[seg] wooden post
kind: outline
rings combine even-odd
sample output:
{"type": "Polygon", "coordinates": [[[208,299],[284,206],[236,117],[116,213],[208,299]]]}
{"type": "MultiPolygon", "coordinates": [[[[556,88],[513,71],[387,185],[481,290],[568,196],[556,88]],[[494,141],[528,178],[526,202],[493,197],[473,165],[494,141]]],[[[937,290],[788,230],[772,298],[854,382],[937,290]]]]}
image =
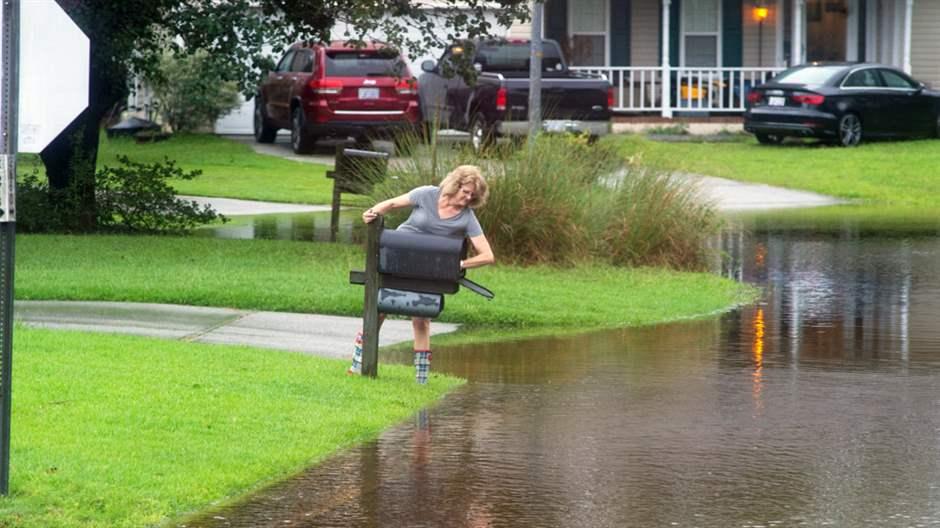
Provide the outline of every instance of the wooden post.
{"type": "Polygon", "coordinates": [[[366,251],[366,262],[364,292],[363,331],[362,374],[371,377],[377,377],[378,365],[379,317],[377,305],[380,282],[378,270],[379,246],[379,238],[384,226],[384,217],[380,215],[368,225],[366,251]]]}
{"type": "MultiPolygon", "coordinates": [[[[330,231],[330,242],[336,242],[338,231],[339,217],[341,202],[341,183],[337,178],[337,173],[332,171],[333,185],[331,214],[330,231]]],[[[331,177],[329,173],[327,177],[331,177]]]]}

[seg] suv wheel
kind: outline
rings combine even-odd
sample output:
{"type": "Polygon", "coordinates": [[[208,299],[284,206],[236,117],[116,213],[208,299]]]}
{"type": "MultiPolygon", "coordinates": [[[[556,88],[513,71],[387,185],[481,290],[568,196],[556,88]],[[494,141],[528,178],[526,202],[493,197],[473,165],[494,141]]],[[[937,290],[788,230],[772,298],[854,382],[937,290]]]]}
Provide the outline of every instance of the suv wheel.
{"type": "Polygon", "coordinates": [[[838,124],[838,136],[839,144],[844,147],[850,147],[858,145],[862,138],[863,133],[862,124],[859,118],[854,114],[849,113],[842,116],[838,124]]]}
{"type": "Polygon", "coordinates": [[[300,107],[295,107],[292,112],[291,121],[291,143],[293,151],[298,154],[308,154],[312,152],[315,142],[315,138],[307,134],[305,131],[306,126],[304,112],[300,107]]]}
{"type": "Polygon", "coordinates": [[[485,118],[482,113],[477,113],[472,119],[470,127],[470,139],[473,150],[476,154],[481,154],[493,144],[494,139],[492,131],[487,125],[485,118]]]}
{"type": "Polygon", "coordinates": [[[259,95],[255,97],[255,104],[253,122],[254,137],[258,143],[273,143],[276,137],[277,132],[277,128],[270,125],[263,111],[264,104],[259,95]]]}

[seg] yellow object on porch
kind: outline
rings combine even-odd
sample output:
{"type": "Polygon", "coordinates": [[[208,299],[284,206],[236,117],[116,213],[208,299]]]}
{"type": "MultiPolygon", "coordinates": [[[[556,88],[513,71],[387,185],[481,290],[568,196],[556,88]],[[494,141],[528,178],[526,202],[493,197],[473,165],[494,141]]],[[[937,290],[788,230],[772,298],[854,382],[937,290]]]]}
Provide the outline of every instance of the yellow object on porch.
{"type": "Polygon", "coordinates": [[[707,87],[691,86],[687,84],[682,84],[680,87],[680,95],[681,99],[687,99],[700,100],[707,96],[707,87]]]}

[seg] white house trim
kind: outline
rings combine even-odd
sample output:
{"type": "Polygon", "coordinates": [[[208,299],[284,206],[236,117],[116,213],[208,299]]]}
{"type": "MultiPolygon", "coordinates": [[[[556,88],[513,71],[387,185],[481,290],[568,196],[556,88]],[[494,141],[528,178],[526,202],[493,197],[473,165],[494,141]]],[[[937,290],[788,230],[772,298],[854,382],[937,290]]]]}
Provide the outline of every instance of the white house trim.
{"type": "Polygon", "coordinates": [[[670,10],[671,0],[662,0],[662,30],[661,34],[662,40],[662,80],[661,84],[662,92],[662,106],[661,115],[665,118],[672,118],[671,99],[670,100],[671,88],[670,61],[670,10]]]}
{"type": "Polygon", "coordinates": [[[805,43],[804,39],[805,31],[805,0],[793,0],[793,6],[791,26],[792,33],[791,40],[791,67],[805,62],[805,43]]]}
{"type": "Polygon", "coordinates": [[[781,67],[786,66],[784,52],[784,18],[785,4],[784,0],[776,0],[775,23],[775,66],[781,67]]]}
{"type": "Polygon", "coordinates": [[[859,7],[858,0],[847,0],[848,14],[846,18],[846,50],[845,61],[859,61],[858,52],[859,36],[858,32],[859,16],[859,7]]]}
{"type": "Polygon", "coordinates": [[[903,42],[902,63],[903,70],[910,75],[912,71],[911,58],[912,23],[912,16],[914,0],[906,0],[904,7],[905,10],[904,15],[903,42]]]}

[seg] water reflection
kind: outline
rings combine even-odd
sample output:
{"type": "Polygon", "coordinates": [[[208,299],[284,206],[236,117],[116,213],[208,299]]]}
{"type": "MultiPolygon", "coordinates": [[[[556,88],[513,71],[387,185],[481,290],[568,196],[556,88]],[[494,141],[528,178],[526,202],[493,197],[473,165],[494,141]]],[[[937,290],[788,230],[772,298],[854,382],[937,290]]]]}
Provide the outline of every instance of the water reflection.
{"type": "MultiPolygon", "coordinates": [[[[224,225],[201,228],[194,232],[199,236],[228,239],[255,239],[278,240],[311,241],[326,242],[330,240],[330,212],[278,214],[233,217],[230,222],[224,225]]],[[[359,243],[364,237],[364,230],[355,213],[344,211],[340,214],[337,232],[337,241],[359,243]]]]}
{"type": "MultiPolygon", "coordinates": [[[[937,395],[940,353],[940,240],[937,236],[879,237],[849,226],[838,234],[763,229],[753,223],[732,226],[720,238],[727,260],[715,262],[722,274],[765,285],[763,301],[714,319],[640,329],[437,349],[434,367],[472,380],[465,388],[372,443],[344,453],[237,506],[219,512],[190,526],[498,526],[635,527],[824,526],[866,527],[940,525],[940,408],[937,395]]],[[[408,362],[408,355],[391,355],[384,359],[408,362]]]]}

